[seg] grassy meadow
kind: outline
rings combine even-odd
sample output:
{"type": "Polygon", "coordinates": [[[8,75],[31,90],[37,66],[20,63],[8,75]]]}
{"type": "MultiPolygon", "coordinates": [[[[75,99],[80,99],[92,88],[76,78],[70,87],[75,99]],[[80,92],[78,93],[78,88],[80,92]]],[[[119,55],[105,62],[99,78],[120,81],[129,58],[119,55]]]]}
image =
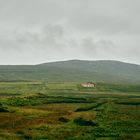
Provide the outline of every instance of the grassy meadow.
{"type": "Polygon", "coordinates": [[[95,88],[85,88],[81,87],[80,83],[74,82],[54,83],[48,83],[44,81],[24,82],[25,81],[18,82],[0,82],[0,140],[66,140],[140,140],[140,85],[117,84],[105,83],[96,83],[95,88]]]}

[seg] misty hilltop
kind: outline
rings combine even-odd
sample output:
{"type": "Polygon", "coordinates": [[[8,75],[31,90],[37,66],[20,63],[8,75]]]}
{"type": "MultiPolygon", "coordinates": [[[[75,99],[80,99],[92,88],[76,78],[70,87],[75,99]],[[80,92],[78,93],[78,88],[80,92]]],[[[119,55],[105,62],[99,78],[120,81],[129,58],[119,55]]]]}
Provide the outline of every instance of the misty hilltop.
{"type": "Polygon", "coordinates": [[[65,81],[82,82],[94,81],[97,82],[103,82],[124,83],[140,83],[140,65],[133,64],[121,62],[120,61],[104,60],[96,61],[76,60],[71,60],[67,61],[62,61],[46,63],[35,65],[1,65],[0,68],[0,81],[7,81],[11,80],[16,81],[18,80],[23,81],[40,80],[44,80],[50,82],[61,82],[65,81]]]}

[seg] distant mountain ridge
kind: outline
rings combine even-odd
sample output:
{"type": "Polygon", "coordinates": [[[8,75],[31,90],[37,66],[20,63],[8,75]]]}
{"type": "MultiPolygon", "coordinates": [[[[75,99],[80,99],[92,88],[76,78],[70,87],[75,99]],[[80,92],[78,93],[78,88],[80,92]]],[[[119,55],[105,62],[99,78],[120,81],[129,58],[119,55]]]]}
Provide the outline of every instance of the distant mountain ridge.
{"type": "Polygon", "coordinates": [[[66,81],[75,81],[79,82],[79,81],[83,82],[90,81],[104,82],[123,83],[140,83],[140,65],[133,64],[121,62],[120,61],[108,60],[89,61],[85,60],[70,60],[66,61],[62,61],[45,63],[44,63],[36,65],[23,65],[7,66],[1,65],[0,68],[0,81],[7,80],[43,80],[51,82],[56,82],[61,81],[59,82],[66,81]]]}

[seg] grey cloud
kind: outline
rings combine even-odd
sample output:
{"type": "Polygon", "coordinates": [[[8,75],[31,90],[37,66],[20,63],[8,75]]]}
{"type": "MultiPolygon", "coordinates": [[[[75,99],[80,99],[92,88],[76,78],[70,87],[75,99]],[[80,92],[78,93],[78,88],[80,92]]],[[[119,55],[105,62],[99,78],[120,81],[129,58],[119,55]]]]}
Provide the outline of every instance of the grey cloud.
{"type": "Polygon", "coordinates": [[[89,58],[93,58],[100,57],[100,58],[105,57],[107,58],[109,54],[112,54],[115,44],[111,41],[109,40],[96,40],[90,37],[87,37],[83,39],[82,42],[81,47],[82,45],[82,49],[84,53],[84,54],[88,55],[89,58]]]}
{"type": "Polygon", "coordinates": [[[119,1],[113,0],[105,0],[107,1],[99,0],[87,0],[89,1],[81,0],[72,1],[66,0],[59,0],[61,1],[53,0],[31,0],[27,1],[19,0],[5,0],[4,2],[1,0],[0,3],[0,15],[1,23],[5,22],[5,23],[10,21],[12,27],[13,26],[19,26],[19,24],[26,27],[32,27],[32,25],[38,25],[38,26],[50,23],[60,22],[65,23],[70,25],[67,26],[72,26],[81,31],[99,31],[105,33],[128,32],[132,33],[139,32],[140,32],[139,27],[140,22],[139,18],[140,8],[140,4],[139,0],[133,0],[135,1],[129,0],[117,0],[119,1]]]}
{"type": "Polygon", "coordinates": [[[3,46],[3,48],[11,49],[21,51],[29,52],[32,50],[37,51],[39,50],[50,54],[48,55],[53,55],[49,53],[52,52],[54,52],[57,54],[61,54],[65,53],[69,55],[73,54],[78,55],[82,54],[83,56],[90,52],[90,54],[95,56],[96,54],[100,53],[101,50],[103,52],[107,50],[113,43],[111,45],[111,41],[101,40],[97,41],[99,40],[93,41],[95,40],[91,37],[80,38],[76,39],[70,34],[65,31],[64,27],[63,27],[59,25],[46,25],[46,26],[40,29],[40,32],[22,31],[23,32],[16,30],[15,32],[15,30],[11,33],[9,33],[9,37],[10,39],[6,38],[8,39],[5,41],[4,40],[5,37],[3,35],[3,39],[1,36],[0,45],[1,46],[3,46]]]}
{"type": "Polygon", "coordinates": [[[140,0],[105,0],[59,0],[13,0],[0,0],[0,63],[33,63],[37,63],[47,61],[52,61],[70,59],[76,58],[79,59],[111,59],[124,60],[129,62],[140,63],[140,57],[138,53],[140,50],[139,43],[140,45],[140,27],[139,29],[140,21],[139,15],[140,11],[140,0]],[[8,54],[12,54],[11,60],[9,57],[11,56],[8,54]],[[7,56],[7,60],[2,58],[7,56]]]}

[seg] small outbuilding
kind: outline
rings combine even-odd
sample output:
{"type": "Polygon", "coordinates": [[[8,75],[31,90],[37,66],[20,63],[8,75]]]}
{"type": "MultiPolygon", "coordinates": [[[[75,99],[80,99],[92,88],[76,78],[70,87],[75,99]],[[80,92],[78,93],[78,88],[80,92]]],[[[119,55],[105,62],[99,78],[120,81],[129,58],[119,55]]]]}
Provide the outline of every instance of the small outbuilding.
{"type": "Polygon", "coordinates": [[[82,87],[95,87],[95,84],[91,83],[86,83],[88,84],[81,84],[82,87]]]}

